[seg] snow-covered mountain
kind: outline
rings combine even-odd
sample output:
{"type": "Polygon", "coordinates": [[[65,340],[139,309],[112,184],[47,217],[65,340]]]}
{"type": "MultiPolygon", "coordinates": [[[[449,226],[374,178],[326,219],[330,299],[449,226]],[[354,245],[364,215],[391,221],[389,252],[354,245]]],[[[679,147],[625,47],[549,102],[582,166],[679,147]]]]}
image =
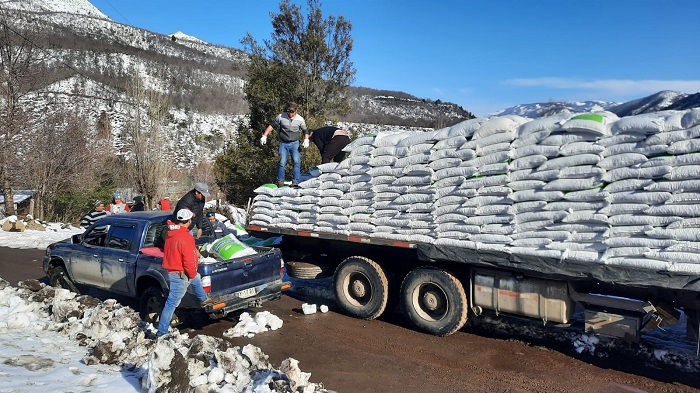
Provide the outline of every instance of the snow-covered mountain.
{"type": "Polygon", "coordinates": [[[5,9],[12,9],[36,12],[62,13],[93,17],[110,20],[109,18],[87,0],[62,0],[58,1],[48,0],[1,0],[0,6],[5,9]]]}
{"type": "MultiPolygon", "coordinates": [[[[245,69],[249,55],[237,49],[211,44],[180,31],[167,36],[112,21],[86,0],[0,0],[0,4],[6,11],[8,18],[16,27],[39,33],[34,39],[41,47],[47,75],[32,98],[34,107],[61,109],[57,104],[77,113],[93,128],[99,119],[108,121],[113,138],[113,149],[118,152],[124,144],[121,138],[128,119],[126,86],[134,76],[140,77],[148,88],[166,94],[172,105],[165,131],[174,138],[172,145],[185,144],[195,146],[180,164],[189,168],[204,160],[209,161],[220,152],[246,118],[248,107],[243,91],[246,80],[245,69]]],[[[470,117],[470,113],[455,104],[418,98],[405,93],[354,87],[350,89],[352,113],[339,121],[354,124],[351,131],[361,134],[371,131],[364,123],[423,128],[450,125],[470,117]]]]}
{"type": "Polygon", "coordinates": [[[536,118],[547,116],[563,112],[580,113],[608,110],[612,107],[621,103],[602,101],[584,101],[571,103],[565,102],[553,102],[541,103],[521,104],[495,112],[492,116],[518,115],[523,117],[536,118]]]}
{"type": "MultiPolygon", "coordinates": [[[[107,119],[113,138],[113,148],[118,152],[123,145],[122,132],[129,119],[125,92],[127,83],[138,75],[148,88],[166,94],[171,104],[166,129],[174,146],[185,143],[194,146],[180,164],[189,168],[204,160],[210,160],[220,152],[246,118],[248,107],[242,90],[246,82],[245,69],[249,55],[237,49],[211,44],[182,32],[164,35],[112,21],[87,0],[0,0],[8,21],[28,31],[38,31],[47,75],[32,98],[35,107],[72,110],[92,126],[107,119]]],[[[451,125],[473,116],[469,111],[455,104],[416,97],[404,92],[386,91],[363,87],[350,87],[351,114],[339,120],[354,133],[362,134],[376,130],[377,125],[419,128],[439,128],[451,125]]],[[[626,103],[596,101],[569,103],[541,103],[521,105],[499,111],[493,115],[516,114],[532,118],[563,111],[582,112],[609,110],[621,116],[663,109],[673,109],[674,104],[687,108],[700,106],[698,96],[675,92],[661,92],[655,95],[626,103]]]]}
{"type": "Polygon", "coordinates": [[[674,91],[662,91],[652,95],[642,98],[617,105],[608,109],[621,117],[634,115],[663,110],[678,110],[694,108],[700,106],[700,93],[690,94],[674,91]]]}
{"type": "Polygon", "coordinates": [[[582,113],[598,111],[609,111],[621,117],[665,110],[680,110],[700,107],[700,93],[690,94],[674,91],[661,91],[649,96],[623,103],[602,101],[564,102],[555,102],[524,104],[518,105],[495,112],[492,116],[517,115],[532,118],[537,118],[567,111],[573,113],[582,113]]]}

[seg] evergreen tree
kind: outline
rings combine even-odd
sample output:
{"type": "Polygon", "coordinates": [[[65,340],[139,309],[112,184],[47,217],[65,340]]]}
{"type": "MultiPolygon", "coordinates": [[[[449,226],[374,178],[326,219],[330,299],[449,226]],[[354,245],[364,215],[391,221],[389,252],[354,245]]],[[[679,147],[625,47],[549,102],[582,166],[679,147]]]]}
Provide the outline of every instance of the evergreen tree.
{"type": "MultiPolygon", "coordinates": [[[[260,146],[259,140],[265,127],[282,111],[287,102],[294,101],[299,104],[299,112],[306,120],[310,128],[321,127],[331,116],[349,113],[347,88],[354,80],[355,71],[349,57],[352,49],[351,24],[342,16],[324,18],[321,9],[321,2],[317,0],[308,0],[308,14],[302,15],[302,7],[290,4],[289,0],[283,0],[280,4],[280,14],[272,14],[273,36],[261,46],[250,33],[241,41],[251,56],[247,71],[248,81],[244,91],[249,105],[251,118],[249,127],[239,127],[236,137],[216,160],[215,170],[219,187],[225,192],[228,199],[241,204],[245,204],[255,188],[276,178],[277,153],[278,143],[275,137],[269,138],[268,145],[260,146]]],[[[319,153],[311,147],[302,153],[302,171],[320,162],[319,153]]],[[[291,169],[291,159],[287,164],[291,169]]]]}

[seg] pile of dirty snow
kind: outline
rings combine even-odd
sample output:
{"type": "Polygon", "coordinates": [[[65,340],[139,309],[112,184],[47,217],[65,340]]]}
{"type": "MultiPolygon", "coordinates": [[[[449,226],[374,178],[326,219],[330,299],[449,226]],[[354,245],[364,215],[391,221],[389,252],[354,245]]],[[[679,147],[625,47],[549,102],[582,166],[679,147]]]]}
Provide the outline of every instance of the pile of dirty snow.
{"type": "Polygon", "coordinates": [[[321,384],[309,382],[310,374],[299,370],[297,359],[288,358],[276,369],[261,350],[253,345],[235,346],[220,338],[202,335],[192,337],[174,331],[156,340],[152,339],[153,326],[142,322],[135,311],[110,299],[103,302],[90,296],[78,295],[63,289],[49,287],[36,280],[27,280],[14,287],[0,277],[0,334],[3,350],[0,360],[0,384],[18,391],[43,391],[47,386],[73,388],[77,386],[117,389],[121,391],[180,392],[184,391],[213,392],[328,392],[321,384]],[[39,353],[35,355],[27,354],[28,350],[39,353]]]}

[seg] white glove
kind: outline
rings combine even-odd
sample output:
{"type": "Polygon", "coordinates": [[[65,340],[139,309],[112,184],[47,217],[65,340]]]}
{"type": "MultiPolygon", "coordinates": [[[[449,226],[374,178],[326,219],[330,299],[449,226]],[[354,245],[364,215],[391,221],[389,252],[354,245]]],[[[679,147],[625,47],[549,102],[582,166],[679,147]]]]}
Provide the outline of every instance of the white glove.
{"type": "Polygon", "coordinates": [[[309,139],[307,138],[303,140],[302,147],[304,148],[308,148],[309,146],[309,139]]]}
{"type": "Polygon", "coordinates": [[[265,145],[267,141],[267,137],[264,135],[263,135],[260,140],[261,145],[265,145]]]}

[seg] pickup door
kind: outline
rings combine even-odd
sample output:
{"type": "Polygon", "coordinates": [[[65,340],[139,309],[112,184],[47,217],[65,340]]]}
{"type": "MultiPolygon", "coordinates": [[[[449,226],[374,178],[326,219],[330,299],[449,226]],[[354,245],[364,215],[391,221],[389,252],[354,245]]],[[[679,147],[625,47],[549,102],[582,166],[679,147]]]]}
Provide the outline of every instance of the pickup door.
{"type": "Polygon", "coordinates": [[[112,224],[92,228],[83,235],[81,244],[72,245],[68,251],[71,267],[70,272],[75,282],[124,294],[132,294],[136,259],[135,250],[139,248],[140,232],[137,224],[133,222],[117,222],[112,224]]]}
{"type": "Polygon", "coordinates": [[[133,287],[135,270],[137,255],[135,252],[140,245],[141,232],[135,223],[124,222],[111,225],[106,241],[105,250],[102,254],[102,279],[105,287],[111,291],[124,294],[130,294],[135,292],[133,287]]]}

